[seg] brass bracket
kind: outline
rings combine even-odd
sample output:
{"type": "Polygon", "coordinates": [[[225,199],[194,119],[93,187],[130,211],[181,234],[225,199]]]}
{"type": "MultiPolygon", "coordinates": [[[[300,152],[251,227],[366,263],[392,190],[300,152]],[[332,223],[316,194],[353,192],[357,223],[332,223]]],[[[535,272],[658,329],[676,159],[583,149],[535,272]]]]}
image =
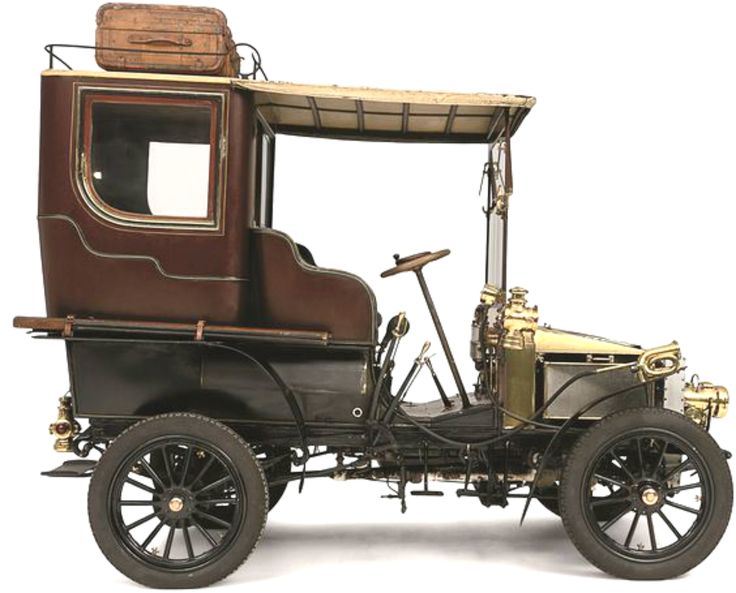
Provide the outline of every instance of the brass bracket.
{"type": "Polygon", "coordinates": [[[196,325],[195,333],[194,337],[195,341],[203,341],[204,337],[204,332],[206,321],[204,320],[199,320],[196,325]]]}
{"type": "Polygon", "coordinates": [[[64,326],[62,332],[62,337],[68,338],[73,336],[73,328],[75,319],[74,315],[68,315],[65,319],[64,326]]]}

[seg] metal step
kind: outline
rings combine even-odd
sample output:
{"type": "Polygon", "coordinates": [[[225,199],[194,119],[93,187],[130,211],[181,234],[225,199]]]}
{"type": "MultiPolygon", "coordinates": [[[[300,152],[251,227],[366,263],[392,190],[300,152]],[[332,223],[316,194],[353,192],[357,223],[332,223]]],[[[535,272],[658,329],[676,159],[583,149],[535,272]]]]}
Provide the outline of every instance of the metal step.
{"type": "Polygon", "coordinates": [[[90,477],[97,463],[97,460],[88,460],[84,459],[80,460],[79,459],[66,461],[61,465],[53,470],[41,472],[41,475],[51,477],[74,477],[79,478],[90,477]]]}

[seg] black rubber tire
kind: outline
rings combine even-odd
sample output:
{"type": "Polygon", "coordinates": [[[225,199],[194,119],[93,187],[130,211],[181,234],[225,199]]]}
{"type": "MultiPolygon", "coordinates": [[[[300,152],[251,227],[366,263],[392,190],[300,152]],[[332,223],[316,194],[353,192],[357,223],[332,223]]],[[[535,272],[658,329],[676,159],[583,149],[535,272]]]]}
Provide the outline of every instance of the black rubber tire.
{"type": "MultiPolygon", "coordinates": [[[[546,509],[558,517],[560,516],[559,497],[559,486],[555,484],[538,490],[538,493],[545,497],[537,499],[546,509]]],[[[606,506],[596,509],[596,516],[599,520],[606,521],[613,518],[618,514],[620,507],[616,506],[606,506]]]]}
{"type": "Polygon", "coordinates": [[[249,445],[236,433],[225,425],[206,417],[188,413],[172,413],[152,417],[141,421],[127,429],[111,444],[98,463],[91,479],[88,496],[88,511],[91,528],[98,545],[111,564],[127,577],[143,585],[154,588],[195,588],[207,586],[224,578],[233,572],[247,559],[262,535],[267,518],[268,498],[267,481],[258,460],[249,445]],[[146,562],[133,554],[121,543],[110,515],[109,496],[115,476],[130,454],[149,441],[171,435],[190,437],[211,444],[226,454],[240,477],[247,499],[247,510],[242,515],[235,538],[222,555],[202,566],[187,570],[173,570],[161,568],[146,562]]]}
{"type": "Polygon", "coordinates": [[[544,498],[537,498],[540,504],[553,514],[559,516],[560,514],[559,508],[558,493],[559,487],[556,485],[546,487],[537,489],[537,493],[544,498]],[[554,498],[547,498],[549,497],[556,497],[554,498]]]}
{"type": "Polygon", "coordinates": [[[591,428],[576,442],[567,458],[563,471],[560,489],[560,513],[566,530],[573,544],[584,557],[602,571],[620,578],[635,580],[656,580],[673,578],[687,572],[702,562],[718,544],[729,522],[733,499],[733,489],[730,471],[723,451],[706,431],[680,413],[660,408],[641,408],[621,411],[605,418],[591,428]],[[617,554],[597,539],[584,516],[586,512],[583,490],[590,486],[583,483],[589,467],[610,444],[626,435],[642,429],[663,430],[675,435],[701,455],[712,482],[712,504],[701,531],[689,546],[664,558],[641,561],[617,554]]]}
{"type": "MultiPolygon", "coordinates": [[[[288,481],[284,483],[273,486],[269,486],[269,512],[273,509],[283,496],[288,485],[288,481]]],[[[291,458],[286,458],[277,464],[270,473],[272,473],[276,475],[288,473],[291,469],[291,458]]],[[[266,473],[267,477],[269,476],[269,472],[266,473]]],[[[283,453],[281,450],[279,453],[283,453]]]]}
{"type": "Polygon", "coordinates": [[[288,484],[287,482],[283,484],[277,485],[269,488],[269,512],[273,509],[283,496],[284,493],[288,484]]]}

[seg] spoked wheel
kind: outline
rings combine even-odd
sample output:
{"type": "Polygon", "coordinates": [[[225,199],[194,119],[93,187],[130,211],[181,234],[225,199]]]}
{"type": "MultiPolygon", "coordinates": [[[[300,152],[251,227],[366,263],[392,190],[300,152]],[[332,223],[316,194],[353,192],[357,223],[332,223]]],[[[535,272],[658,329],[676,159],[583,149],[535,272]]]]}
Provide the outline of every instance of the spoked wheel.
{"type": "Polygon", "coordinates": [[[267,514],[268,495],[265,477],[252,450],[239,436],[227,427],[208,418],[191,414],[167,414],[142,421],[120,435],[101,458],[91,480],[88,500],[90,523],[98,545],[111,563],[126,576],[144,585],[160,588],[177,588],[206,586],[229,575],[247,558],[261,535],[267,514]]]}
{"type": "Polygon", "coordinates": [[[598,568],[615,576],[632,579],[661,579],[674,577],[688,571],[707,557],[719,541],[727,525],[732,505],[732,486],[730,473],[723,453],[710,435],[684,416],[668,410],[648,408],[621,411],[601,421],[580,438],[567,460],[561,483],[560,512],[567,531],[579,551],[598,568]]]}

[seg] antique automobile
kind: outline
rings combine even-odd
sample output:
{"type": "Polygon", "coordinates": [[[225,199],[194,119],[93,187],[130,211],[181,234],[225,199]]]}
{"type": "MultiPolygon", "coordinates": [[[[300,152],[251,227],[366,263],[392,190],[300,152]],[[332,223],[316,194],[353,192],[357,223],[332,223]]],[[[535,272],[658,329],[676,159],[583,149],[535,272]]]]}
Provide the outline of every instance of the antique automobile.
{"type": "Polygon", "coordinates": [[[14,324],[40,338],[64,340],[71,384],[50,427],[56,451],[76,455],[46,476],[90,477],[88,518],[101,551],[119,571],[143,585],[168,588],[206,586],[231,574],[249,556],[288,484],[320,477],[385,481],[404,512],[408,496],[441,496],[433,481],[457,482],[457,494],[492,507],[518,497],[558,514],[578,551],[601,570],[626,579],[665,579],[687,572],[709,556],[726,529],[733,502],[728,457],[709,434],[710,423],[728,412],[728,392],[723,386],[684,377],[684,361],[677,342],[648,349],[542,325],[523,288],[507,286],[507,226],[513,189],[510,141],[536,102],[532,97],[316,86],[267,81],[255,49],[252,72],[242,75],[230,59],[240,46],[200,46],[189,32],[153,33],[131,18],[126,31],[114,27],[126,10],[181,14],[180,8],[113,5],[101,8],[95,50],[103,71],[57,70],[63,46],[49,46],[50,68],[41,75],[41,126],[38,218],[47,316],[15,318],[14,324]],[[394,376],[396,354],[411,325],[405,312],[382,321],[371,287],[357,275],[318,266],[308,248],[272,226],[275,145],[281,134],[338,139],[393,142],[474,143],[487,146],[485,271],[479,273],[480,299],[470,318],[470,355],[478,375],[461,377],[427,282],[433,262],[450,255],[449,249],[396,256],[382,276],[415,275],[453,380],[451,388],[437,378],[426,342],[406,376],[394,376]],[[412,403],[406,395],[425,366],[438,393],[429,403],[412,403]],[[207,71],[206,60],[226,58],[207,71]]]}

